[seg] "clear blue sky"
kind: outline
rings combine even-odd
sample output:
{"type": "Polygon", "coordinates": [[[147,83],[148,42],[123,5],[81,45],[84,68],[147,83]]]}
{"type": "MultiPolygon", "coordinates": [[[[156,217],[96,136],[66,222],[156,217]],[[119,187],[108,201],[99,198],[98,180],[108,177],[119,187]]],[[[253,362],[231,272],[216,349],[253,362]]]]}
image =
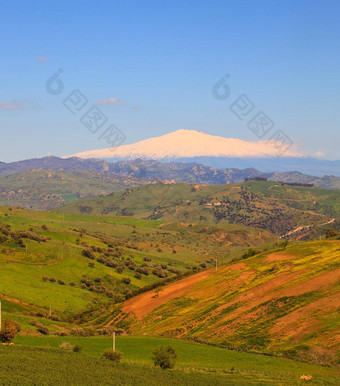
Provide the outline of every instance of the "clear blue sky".
{"type": "Polygon", "coordinates": [[[262,110],[302,148],[309,152],[323,152],[328,159],[340,159],[340,1],[290,0],[227,1],[176,0],[148,1],[12,1],[1,2],[0,47],[0,125],[1,131],[0,160],[5,162],[50,154],[65,155],[108,146],[80,123],[79,116],[72,115],[62,104],[63,99],[74,89],[79,89],[87,98],[90,104],[114,98],[122,102],[98,106],[108,116],[108,123],[117,125],[125,134],[129,143],[182,128],[202,130],[212,134],[254,141],[257,137],[227,108],[238,95],[245,93],[255,103],[257,110],[262,110]],[[211,88],[224,73],[230,73],[231,95],[227,101],[221,102],[212,97],[211,88]],[[64,92],[57,96],[48,95],[44,82],[59,69],[63,69],[64,92]]]}

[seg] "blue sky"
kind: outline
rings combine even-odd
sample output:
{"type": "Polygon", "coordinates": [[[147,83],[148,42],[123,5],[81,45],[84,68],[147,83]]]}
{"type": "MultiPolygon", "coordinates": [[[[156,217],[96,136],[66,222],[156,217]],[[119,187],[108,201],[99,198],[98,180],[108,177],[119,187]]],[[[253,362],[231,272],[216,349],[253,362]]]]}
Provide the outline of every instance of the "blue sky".
{"type": "Polygon", "coordinates": [[[340,1],[293,0],[267,1],[190,1],[13,1],[1,3],[0,46],[0,125],[1,129],[0,160],[6,162],[51,154],[60,156],[108,146],[80,122],[81,114],[72,115],[63,105],[63,100],[76,88],[88,99],[88,107],[101,101],[100,109],[108,118],[107,124],[115,124],[126,136],[128,143],[180,129],[197,129],[216,135],[254,141],[258,139],[247,127],[247,121],[241,121],[230,111],[229,106],[239,95],[246,94],[259,110],[263,111],[301,148],[311,153],[322,152],[327,159],[340,159],[340,96],[340,1]],[[220,101],[213,98],[211,88],[226,73],[231,74],[228,82],[231,92],[228,100],[220,101]],[[64,90],[60,95],[50,95],[45,88],[46,81],[61,67],[64,90]]]}

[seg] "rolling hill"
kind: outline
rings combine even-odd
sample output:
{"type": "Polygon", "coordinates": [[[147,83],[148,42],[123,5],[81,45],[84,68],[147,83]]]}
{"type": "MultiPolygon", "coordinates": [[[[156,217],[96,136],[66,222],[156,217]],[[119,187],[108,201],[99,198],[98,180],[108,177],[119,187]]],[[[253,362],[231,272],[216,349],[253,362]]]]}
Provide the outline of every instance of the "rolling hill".
{"type": "Polygon", "coordinates": [[[82,199],[110,193],[114,191],[124,190],[127,186],[139,186],[147,181],[128,176],[123,176],[113,173],[107,173],[92,171],[72,171],[46,170],[38,169],[9,175],[0,177],[0,205],[7,206],[5,205],[18,206],[28,209],[41,210],[49,210],[82,199]]]}
{"type": "Polygon", "coordinates": [[[132,218],[65,214],[37,212],[14,208],[0,207],[0,297],[6,300],[16,309],[15,304],[17,300],[25,312],[36,306],[46,316],[50,305],[55,314],[63,320],[89,310],[96,310],[121,301],[148,286],[152,286],[165,280],[171,280],[214,266],[216,257],[221,262],[229,261],[251,245],[272,245],[275,239],[269,232],[238,226],[213,227],[189,226],[185,224],[167,223],[151,220],[141,220],[132,218]]]}
{"type": "Polygon", "coordinates": [[[244,260],[220,267],[217,272],[212,269],[163,287],[161,291],[144,293],[123,303],[121,312],[108,323],[125,329],[132,334],[143,334],[182,338],[218,344],[228,348],[244,351],[258,351],[303,360],[316,360],[326,363],[336,363],[340,345],[339,337],[340,275],[340,240],[318,241],[294,244],[283,250],[266,252],[244,260]]]}
{"type": "MultiPolygon", "coordinates": [[[[299,227],[303,226],[301,234],[306,231],[311,232],[315,226],[322,226],[339,218],[340,214],[340,191],[298,186],[283,185],[279,183],[262,181],[248,181],[244,183],[212,186],[183,184],[151,184],[125,190],[124,192],[118,192],[68,205],[58,210],[73,213],[103,214],[110,215],[125,215],[148,219],[160,219],[164,221],[181,222],[203,224],[235,224],[266,229],[275,234],[284,235],[299,227]]],[[[293,234],[298,237],[299,232],[293,234]]]]}

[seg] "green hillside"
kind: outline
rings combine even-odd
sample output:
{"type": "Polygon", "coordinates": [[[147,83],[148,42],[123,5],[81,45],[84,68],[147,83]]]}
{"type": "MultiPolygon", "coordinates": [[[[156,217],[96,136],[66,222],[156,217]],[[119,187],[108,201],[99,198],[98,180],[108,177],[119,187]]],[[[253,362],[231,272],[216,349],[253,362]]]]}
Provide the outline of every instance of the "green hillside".
{"type": "Polygon", "coordinates": [[[320,225],[340,217],[340,191],[316,188],[281,185],[274,182],[265,182],[249,181],[241,184],[215,185],[165,184],[151,184],[129,189],[106,196],[96,197],[66,206],[61,210],[73,213],[83,213],[114,215],[125,215],[148,219],[160,219],[164,221],[187,222],[192,222],[200,224],[237,224],[265,229],[277,234],[283,235],[301,226],[309,226],[320,225]]]}
{"type": "Polygon", "coordinates": [[[263,253],[219,268],[218,272],[210,271],[209,275],[196,282],[191,278],[167,285],[155,296],[154,292],[142,294],[125,302],[122,308],[122,313],[113,319],[113,325],[127,329],[128,333],[177,337],[219,344],[226,347],[238,350],[263,352],[306,360],[312,360],[328,363],[337,363],[340,346],[338,337],[340,321],[338,312],[340,305],[340,239],[330,241],[318,241],[294,244],[283,250],[263,253]]]}
{"type": "Polygon", "coordinates": [[[133,177],[116,175],[118,174],[92,171],[69,171],[47,170],[32,170],[6,176],[0,176],[0,205],[18,206],[29,209],[42,210],[47,210],[73,202],[82,199],[110,193],[114,191],[122,190],[129,186],[141,185],[143,181],[133,177]]]}
{"type": "Polygon", "coordinates": [[[122,301],[143,287],[214,266],[216,257],[221,262],[229,260],[251,245],[272,245],[274,238],[269,232],[237,226],[213,227],[189,226],[152,220],[146,220],[123,217],[115,217],[36,212],[15,208],[1,207],[0,212],[0,294],[43,308],[45,315],[51,305],[54,313],[62,318],[122,301]]]}

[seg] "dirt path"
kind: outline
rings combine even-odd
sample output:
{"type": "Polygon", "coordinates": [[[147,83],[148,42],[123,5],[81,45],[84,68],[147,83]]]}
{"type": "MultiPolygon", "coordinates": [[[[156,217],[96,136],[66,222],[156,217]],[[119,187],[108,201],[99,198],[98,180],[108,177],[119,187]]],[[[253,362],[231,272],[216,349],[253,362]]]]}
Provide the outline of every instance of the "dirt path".
{"type": "Polygon", "coordinates": [[[0,300],[3,299],[13,303],[18,304],[23,306],[27,306],[31,305],[27,302],[14,298],[11,297],[0,293],[0,300]]]}
{"type": "Polygon", "coordinates": [[[332,223],[336,220],[335,219],[334,217],[333,219],[327,222],[319,224],[313,224],[304,226],[300,226],[284,235],[280,236],[280,238],[283,238],[291,235],[295,233],[304,229],[308,229],[314,226],[324,226],[332,223]]]}
{"type": "Polygon", "coordinates": [[[149,313],[164,303],[177,297],[181,296],[190,288],[196,283],[212,275],[215,271],[215,269],[209,269],[211,270],[204,271],[173,283],[163,287],[161,292],[157,295],[155,290],[150,291],[137,296],[128,300],[124,304],[122,309],[124,313],[128,313],[132,312],[136,315],[138,319],[142,319],[149,313]]]}

